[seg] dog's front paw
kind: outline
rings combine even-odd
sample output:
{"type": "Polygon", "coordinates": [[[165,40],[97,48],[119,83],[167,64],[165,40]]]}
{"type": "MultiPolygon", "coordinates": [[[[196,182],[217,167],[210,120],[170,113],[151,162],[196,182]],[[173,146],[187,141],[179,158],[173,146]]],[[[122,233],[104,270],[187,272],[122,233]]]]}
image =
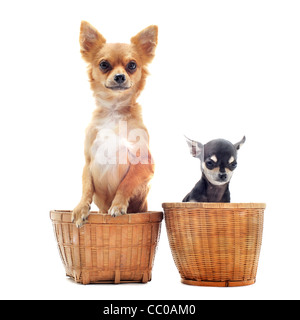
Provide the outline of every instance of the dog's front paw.
{"type": "Polygon", "coordinates": [[[125,215],[127,212],[127,205],[124,205],[121,204],[117,205],[112,205],[108,212],[108,214],[109,214],[113,217],[122,216],[120,215],[125,215]]]}
{"type": "Polygon", "coordinates": [[[75,223],[76,227],[79,228],[83,226],[87,219],[90,213],[90,209],[91,209],[90,205],[80,205],[80,204],[73,210],[72,215],[72,222],[75,223]]]}

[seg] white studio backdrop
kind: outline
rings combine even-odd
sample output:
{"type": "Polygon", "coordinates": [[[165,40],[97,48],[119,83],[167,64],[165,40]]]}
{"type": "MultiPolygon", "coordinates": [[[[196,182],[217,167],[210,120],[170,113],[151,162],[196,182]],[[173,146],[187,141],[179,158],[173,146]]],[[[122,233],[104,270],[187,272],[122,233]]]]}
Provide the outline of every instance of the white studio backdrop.
{"type": "Polygon", "coordinates": [[[299,299],[299,227],[300,221],[298,205],[300,173],[298,167],[299,145],[300,25],[300,2],[294,1],[148,1],[27,1],[0,1],[0,80],[1,84],[0,105],[0,130],[1,148],[0,167],[1,207],[2,211],[0,239],[1,251],[0,271],[2,275],[0,297],[6,299],[299,299]],[[149,210],[162,210],[161,202],[180,201],[200,178],[200,164],[190,154],[183,135],[203,143],[215,138],[224,138],[236,143],[246,134],[247,140],[239,152],[238,165],[231,182],[232,202],[266,202],[264,237],[256,284],[250,287],[222,289],[186,286],[180,283],[180,278],[171,256],[164,223],[153,271],[153,281],[145,285],[78,285],[65,278],[55,241],[49,214],[50,209],[73,209],[81,197],[81,175],[84,162],[83,151],[84,131],[94,109],[94,101],[89,86],[85,63],[80,57],[78,40],[80,20],[87,20],[99,30],[109,42],[129,42],[130,38],[148,25],[157,24],[159,28],[159,41],[146,86],[139,99],[150,136],[150,147],[156,162],[156,171],[149,197],[149,210]]]}

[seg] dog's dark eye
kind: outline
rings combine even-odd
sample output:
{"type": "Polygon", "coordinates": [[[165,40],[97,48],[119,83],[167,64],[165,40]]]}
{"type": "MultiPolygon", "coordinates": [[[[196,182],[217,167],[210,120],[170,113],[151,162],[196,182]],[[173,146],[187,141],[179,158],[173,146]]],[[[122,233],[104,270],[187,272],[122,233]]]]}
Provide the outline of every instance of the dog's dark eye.
{"type": "Polygon", "coordinates": [[[135,71],[137,67],[137,65],[134,61],[130,61],[127,65],[127,69],[128,69],[130,73],[131,71],[131,73],[135,71]]]}
{"type": "Polygon", "coordinates": [[[237,162],[233,162],[229,164],[229,168],[230,170],[234,170],[237,166],[237,162]]]}
{"type": "Polygon", "coordinates": [[[207,160],[209,161],[206,161],[206,167],[210,170],[214,168],[215,167],[215,163],[211,160],[207,160]]]}
{"type": "Polygon", "coordinates": [[[99,66],[102,71],[106,72],[110,70],[111,68],[111,66],[108,61],[104,60],[105,61],[101,61],[99,66]]]}

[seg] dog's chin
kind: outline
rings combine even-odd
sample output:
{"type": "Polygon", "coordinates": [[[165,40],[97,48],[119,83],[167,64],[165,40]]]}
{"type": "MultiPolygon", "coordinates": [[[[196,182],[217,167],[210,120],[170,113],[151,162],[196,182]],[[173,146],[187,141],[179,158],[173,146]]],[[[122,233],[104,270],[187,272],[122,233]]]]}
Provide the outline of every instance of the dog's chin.
{"type": "Polygon", "coordinates": [[[223,181],[217,181],[215,180],[211,182],[213,184],[217,186],[221,186],[226,184],[229,183],[229,180],[223,181]]]}
{"type": "Polygon", "coordinates": [[[224,181],[216,179],[210,175],[205,175],[205,176],[209,182],[213,185],[217,186],[221,186],[229,183],[230,179],[227,179],[224,181]]]}
{"type": "Polygon", "coordinates": [[[125,91],[130,89],[132,87],[130,86],[105,86],[107,90],[108,89],[114,91],[125,91]]]}

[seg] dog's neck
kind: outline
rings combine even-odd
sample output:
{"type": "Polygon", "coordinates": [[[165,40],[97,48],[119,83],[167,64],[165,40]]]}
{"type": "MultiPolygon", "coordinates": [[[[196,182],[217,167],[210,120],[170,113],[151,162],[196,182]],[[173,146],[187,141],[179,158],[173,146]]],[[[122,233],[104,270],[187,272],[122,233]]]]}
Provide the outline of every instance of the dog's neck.
{"type": "Polygon", "coordinates": [[[223,185],[214,185],[208,181],[208,180],[204,174],[203,173],[202,178],[206,185],[206,194],[209,201],[210,202],[220,202],[229,186],[229,182],[223,185]]]}
{"type": "Polygon", "coordinates": [[[121,97],[120,98],[108,99],[103,98],[100,96],[96,96],[96,106],[99,108],[104,109],[108,111],[108,110],[113,112],[122,111],[123,109],[127,109],[131,107],[131,106],[135,104],[131,97],[129,97],[125,99],[121,97]]]}
{"type": "Polygon", "coordinates": [[[131,118],[137,118],[142,119],[142,113],[141,108],[137,102],[131,97],[128,99],[114,99],[108,100],[104,99],[99,95],[95,95],[96,101],[96,108],[94,112],[93,117],[98,119],[102,118],[118,120],[125,120],[131,118]]]}

